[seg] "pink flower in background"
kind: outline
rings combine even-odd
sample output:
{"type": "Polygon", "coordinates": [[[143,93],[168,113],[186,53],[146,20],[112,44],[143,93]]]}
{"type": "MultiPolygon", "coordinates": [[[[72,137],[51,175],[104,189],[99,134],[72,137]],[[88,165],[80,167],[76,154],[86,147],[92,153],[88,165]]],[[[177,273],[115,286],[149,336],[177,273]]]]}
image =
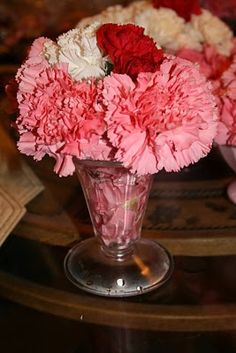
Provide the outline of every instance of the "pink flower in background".
{"type": "Polygon", "coordinates": [[[207,61],[205,57],[203,52],[200,52],[192,49],[184,48],[177,52],[177,56],[184,59],[188,60],[199,65],[200,72],[207,78],[209,78],[210,77],[212,73],[212,69],[210,64],[207,61]]]}
{"type": "Polygon", "coordinates": [[[219,121],[217,134],[214,140],[219,144],[236,145],[236,60],[235,45],[231,56],[228,57],[218,54],[214,47],[204,47],[204,51],[200,53],[193,50],[185,49],[179,51],[178,56],[189,60],[199,65],[201,72],[212,82],[212,91],[216,98],[220,118],[219,121]]]}
{"type": "Polygon", "coordinates": [[[177,171],[186,166],[197,161],[208,153],[216,132],[217,121],[215,102],[209,91],[209,86],[204,78],[192,64],[185,60],[177,58],[168,58],[161,64],[160,69],[154,73],[142,73],[138,75],[136,84],[126,75],[114,74],[104,79],[104,101],[107,106],[106,120],[108,127],[108,137],[118,151],[114,157],[134,173],[145,174],[158,172],[163,168],[167,171],[177,171]]]}
{"type": "Polygon", "coordinates": [[[228,69],[231,63],[231,59],[223,55],[219,54],[215,48],[208,46],[204,46],[202,53],[192,49],[183,48],[177,52],[177,56],[198,64],[202,74],[209,79],[214,80],[219,79],[224,71],[228,69]]]}
{"type": "MultiPolygon", "coordinates": [[[[86,150],[89,150],[89,146],[96,147],[105,130],[104,113],[98,101],[99,89],[94,83],[78,82],[74,82],[67,73],[67,65],[59,65],[53,68],[49,67],[39,72],[34,81],[33,91],[29,92],[25,91],[23,86],[19,87],[18,95],[18,99],[20,115],[16,122],[20,135],[18,146],[20,151],[29,155],[33,155],[36,160],[39,160],[46,154],[53,156],[63,164],[65,155],[75,156],[82,159],[87,157],[86,150]]],[[[60,175],[66,175],[73,172],[71,163],[67,163],[68,167],[63,167],[63,174],[60,171],[60,165],[56,167],[60,175]]],[[[107,149],[105,142],[103,149],[107,149]]]]}

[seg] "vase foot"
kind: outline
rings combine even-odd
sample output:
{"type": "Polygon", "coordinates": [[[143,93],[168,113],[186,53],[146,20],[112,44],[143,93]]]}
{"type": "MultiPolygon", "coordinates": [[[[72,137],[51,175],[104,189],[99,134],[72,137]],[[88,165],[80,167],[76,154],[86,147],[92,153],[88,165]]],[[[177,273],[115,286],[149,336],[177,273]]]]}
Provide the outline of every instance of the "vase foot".
{"type": "Polygon", "coordinates": [[[169,278],[173,269],[173,261],[171,256],[164,248],[154,241],[146,239],[141,239],[136,242],[132,254],[121,261],[117,261],[105,254],[96,238],[91,238],[81,242],[69,251],[64,261],[65,272],[69,280],[81,289],[97,295],[115,297],[125,297],[139,295],[148,292],[157,288],[164,284],[169,278]]]}

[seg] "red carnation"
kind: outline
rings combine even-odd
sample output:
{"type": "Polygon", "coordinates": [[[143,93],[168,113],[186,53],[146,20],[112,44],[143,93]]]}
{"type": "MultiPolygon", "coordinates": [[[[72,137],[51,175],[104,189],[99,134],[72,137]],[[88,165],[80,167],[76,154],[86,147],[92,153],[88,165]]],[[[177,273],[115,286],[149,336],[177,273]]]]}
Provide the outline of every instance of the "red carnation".
{"type": "Polygon", "coordinates": [[[179,16],[184,18],[186,21],[190,21],[191,17],[192,14],[199,15],[202,13],[200,5],[198,0],[153,0],[153,5],[155,8],[166,7],[174,10],[179,16]]]}
{"type": "Polygon", "coordinates": [[[163,51],[157,48],[155,42],[149,37],[144,34],[144,29],[132,24],[123,25],[111,24],[104,24],[97,30],[97,41],[98,45],[110,59],[114,67],[112,71],[116,73],[129,75],[133,79],[135,80],[140,72],[155,72],[159,67],[163,59],[163,51]]]}

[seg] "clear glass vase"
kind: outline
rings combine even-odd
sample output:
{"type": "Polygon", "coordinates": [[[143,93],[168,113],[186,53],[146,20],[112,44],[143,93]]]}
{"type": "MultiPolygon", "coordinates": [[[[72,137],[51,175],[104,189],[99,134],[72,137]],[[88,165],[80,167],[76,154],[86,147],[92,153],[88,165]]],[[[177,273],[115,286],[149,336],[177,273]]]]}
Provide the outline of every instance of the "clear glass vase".
{"type": "Polygon", "coordinates": [[[77,160],[75,163],[77,172],[85,197],[93,226],[95,237],[82,241],[69,251],[65,259],[65,269],[67,277],[76,285],[82,289],[91,293],[104,296],[121,297],[137,295],[150,291],[162,285],[170,276],[173,266],[172,258],[166,250],[156,242],[148,239],[141,239],[141,231],[143,218],[145,213],[153,177],[149,175],[139,176],[132,174],[120,164],[116,162],[94,161],[83,161],[77,160]]]}

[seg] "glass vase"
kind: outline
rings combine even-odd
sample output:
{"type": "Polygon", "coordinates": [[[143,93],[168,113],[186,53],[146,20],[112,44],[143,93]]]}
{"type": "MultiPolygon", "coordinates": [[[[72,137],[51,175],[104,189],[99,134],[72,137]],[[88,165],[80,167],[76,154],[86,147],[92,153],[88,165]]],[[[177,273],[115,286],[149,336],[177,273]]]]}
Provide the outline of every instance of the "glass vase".
{"type": "Polygon", "coordinates": [[[172,258],[164,248],[155,241],[147,239],[141,239],[141,231],[143,219],[145,213],[153,177],[151,175],[139,176],[132,174],[118,162],[75,160],[76,171],[82,187],[93,226],[95,237],[80,242],[70,250],[65,259],[65,271],[68,278],[80,288],[88,292],[104,296],[121,297],[137,295],[150,291],[162,285],[170,276],[173,266],[172,258]]]}

